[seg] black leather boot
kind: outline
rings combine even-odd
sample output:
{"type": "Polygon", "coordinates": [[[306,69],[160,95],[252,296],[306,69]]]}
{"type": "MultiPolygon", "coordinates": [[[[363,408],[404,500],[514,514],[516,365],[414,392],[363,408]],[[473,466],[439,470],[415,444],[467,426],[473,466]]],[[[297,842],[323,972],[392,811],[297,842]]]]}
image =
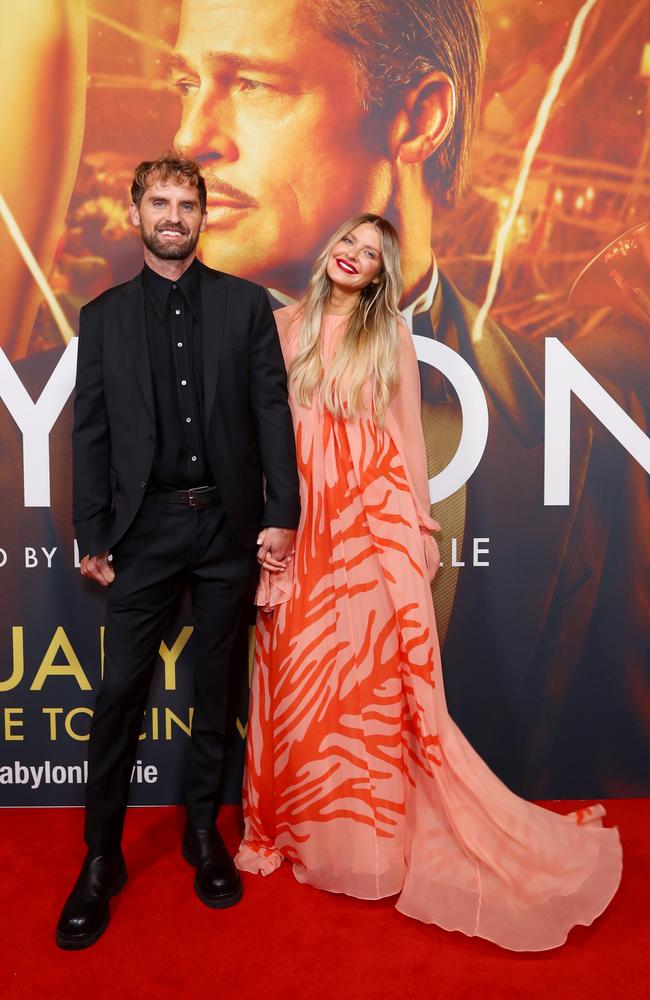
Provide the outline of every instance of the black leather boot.
{"type": "Polygon", "coordinates": [[[87,855],[76,883],[63,908],[56,930],[56,944],[63,949],[74,950],[86,948],[97,941],[108,925],[110,916],[109,909],[109,899],[120,891],[127,881],[127,873],[123,855],[120,853],[108,856],[87,855]]]}
{"type": "Polygon", "coordinates": [[[200,900],[207,906],[214,908],[225,908],[236,904],[242,897],[242,886],[239,874],[216,828],[202,829],[193,829],[188,824],[185,830],[182,849],[184,859],[196,869],[195,890],[200,900]]]}

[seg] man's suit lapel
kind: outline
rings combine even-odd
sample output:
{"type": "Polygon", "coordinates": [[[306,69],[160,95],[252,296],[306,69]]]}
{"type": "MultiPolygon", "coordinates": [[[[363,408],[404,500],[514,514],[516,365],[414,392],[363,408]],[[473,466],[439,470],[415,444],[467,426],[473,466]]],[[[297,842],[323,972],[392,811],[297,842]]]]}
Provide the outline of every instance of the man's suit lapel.
{"type": "Polygon", "coordinates": [[[226,284],[220,273],[201,265],[201,298],[204,398],[205,422],[206,430],[210,425],[211,415],[214,404],[218,377],[218,362],[224,335],[227,298],[226,284]]]}
{"type": "Polygon", "coordinates": [[[125,347],[131,358],[135,374],[143,395],[144,401],[153,421],[155,414],[150,358],[147,335],[144,296],[141,275],[139,274],[124,286],[118,307],[122,328],[122,336],[125,347]]]}
{"type": "Polygon", "coordinates": [[[525,444],[532,445],[541,439],[543,431],[543,418],[544,400],[540,387],[543,374],[543,359],[539,371],[532,372],[522,359],[511,341],[494,321],[488,316],[485,321],[481,340],[473,341],[472,330],[478,310],[477,306],[462,296],[448,279],[442,274],[440,278],[445,314],[455,325],[461,354],[475,371],[485,390],[491,395],[495,405],[525,444]]]}
{"type": "MultiPolygon", "coordinates": [[[[570,507],[543,507],[544,398],[530,368],[497,324],[488,319],[480,343],[472,342],[471,332],[477,308],[461,297],[450,282],[442,277],[445,317],[455,325],[460,353],[475,371],[488,398],[490,421],[486,450],[479,467],[469,482],[465,538],[474,535],[491,537],[491,568],[473,568],[470,560],[461,572],[449,632],[450,641],[456,633],[461,646],[466,638],[471,601],[466,603],[464,591],[472,592],[472,574],[489,573],[491,627],[503,651],[503,671],[516,671],[520,682],[533,656],[549,611],[582,495],[591,446],[591,435],[581,422],[574,421],[572,432],[572,486],[570,507]]],[[[539,351],[539,374],[543,369],[543,352],[539,351]]],[[[465,553],[472,557],[469,543],[465,553]]]]}

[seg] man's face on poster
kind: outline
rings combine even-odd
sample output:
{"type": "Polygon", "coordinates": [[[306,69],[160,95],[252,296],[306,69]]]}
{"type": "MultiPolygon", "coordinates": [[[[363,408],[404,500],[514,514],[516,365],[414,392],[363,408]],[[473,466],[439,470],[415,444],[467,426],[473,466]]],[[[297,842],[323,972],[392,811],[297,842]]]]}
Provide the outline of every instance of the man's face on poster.
{"type": "Polygon", "coordinates": [[[308,269],[334,229],[347,217],[362,211],[384,212],[391,195],[391,166],[381,133],[363,106],[354,65],[349,53],[323,36],[312,26],[303,0],[184,0],[171,78],[182,96],[182,120],[175,142],[201,164],[208,190],[208,226],[201,243],[205,263],[288,292],[300,292],[308,269]]]}

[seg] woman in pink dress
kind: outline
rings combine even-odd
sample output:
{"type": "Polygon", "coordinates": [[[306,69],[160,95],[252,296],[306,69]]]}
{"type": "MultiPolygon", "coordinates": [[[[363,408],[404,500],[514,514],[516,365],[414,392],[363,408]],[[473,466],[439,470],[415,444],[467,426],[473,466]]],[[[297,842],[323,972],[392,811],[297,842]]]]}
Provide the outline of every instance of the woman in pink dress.
{"type": "Polygon", "coordinates": [[[396,895],[399,911],[428,923],[482,937],[512,950],[542,950],[562,945],[571,926],[591,923],[606,907],[621,881],[621,847],[617,830],[601,826],[601,805],[563,817],[516,797],[485,765],[447,714],[430,583],[439,562],[429,507],[425,446],[421,428],[419,374],[411,335],[397,312],[400,294],[399,243],[393,226],[377,216],[362,215],[343,224],[318,259],[302,302],[276,313],[289,381],[300,477],[302,512],[293,559],[285,566],[266,560],[261,573],[244,794],[245,834],[235,862],[240,869],[267,875],[288,859],[299,882],[366,899],[396,895]]]}

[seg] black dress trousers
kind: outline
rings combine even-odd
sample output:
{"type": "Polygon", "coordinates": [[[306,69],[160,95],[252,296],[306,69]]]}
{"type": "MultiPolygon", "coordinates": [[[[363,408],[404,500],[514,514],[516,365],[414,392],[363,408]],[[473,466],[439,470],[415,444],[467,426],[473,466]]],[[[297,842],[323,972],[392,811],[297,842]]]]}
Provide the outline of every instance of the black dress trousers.
{"type": "Polygon", "coordinates": [[[104,675],[97,698],[89,741],[89,773],[86,803],[85,838],[91,853],[110,854],[119,848],[130,786],[130,778],[150,684],[166,622],[185,583],[189,581],[194,623],[192,643],[194,679],[194,710],[186,786],[188,817],[195,829],[210,827],[216,819],[222,774],[228,712],[228,679],[231,648],[242,611],[252,594],[257,575],[256,552],[244,548],[233,533],[220,501],[213,507],[193,508],[146,497],[133,525],[112,551],[116,576],[108,595],[104,675]]]}

